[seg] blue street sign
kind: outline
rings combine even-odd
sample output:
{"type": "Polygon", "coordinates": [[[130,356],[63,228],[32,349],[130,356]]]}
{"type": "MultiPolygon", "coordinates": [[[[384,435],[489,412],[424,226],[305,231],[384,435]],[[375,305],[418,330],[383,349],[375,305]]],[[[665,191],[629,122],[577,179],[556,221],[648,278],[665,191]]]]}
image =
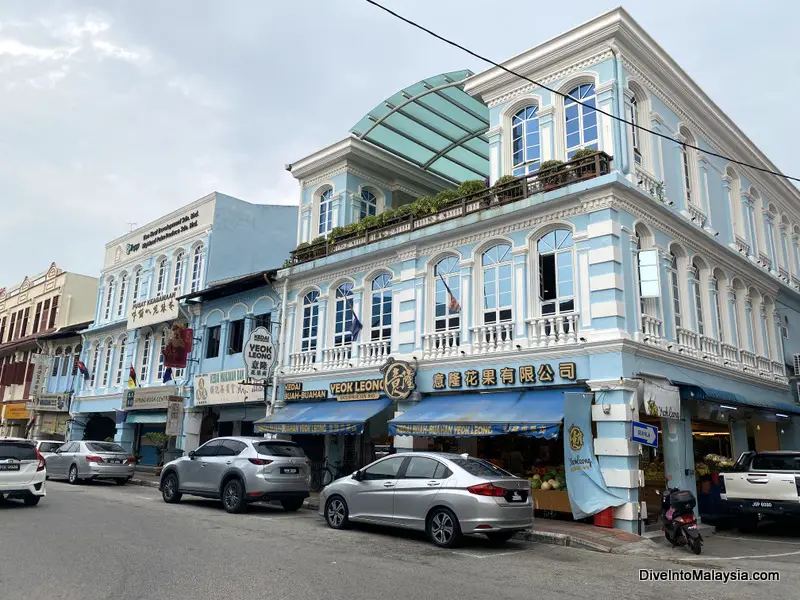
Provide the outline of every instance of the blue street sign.
{"type": "Polygon", "coordinates": [[[631,441],[639,443],[647,446],[658,447],[658,427],[644,423],[633,421],[631,424],[631,441]]]}

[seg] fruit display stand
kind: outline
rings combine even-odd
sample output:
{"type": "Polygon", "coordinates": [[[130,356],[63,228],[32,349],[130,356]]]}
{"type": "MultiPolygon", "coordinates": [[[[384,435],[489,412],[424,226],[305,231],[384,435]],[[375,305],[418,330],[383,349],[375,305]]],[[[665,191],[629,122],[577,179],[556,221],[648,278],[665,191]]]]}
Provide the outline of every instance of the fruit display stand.
{"type": "Polygon", "coordinates": [[[534,509],[538,511],[547,511],[571,513],[571,508],[567,491],[559,490],[550,490],[534,489],[533,493],[534,509]]]}
{"type": "Polygon", "coordinates": [[[538,467],[532,470],[530,476],[534,507],[535,511],[541,511],[565,513],[571,513],[571,508],[568,493],[566,489],[566,480],[563,466],[557,467],[538,467]]]}

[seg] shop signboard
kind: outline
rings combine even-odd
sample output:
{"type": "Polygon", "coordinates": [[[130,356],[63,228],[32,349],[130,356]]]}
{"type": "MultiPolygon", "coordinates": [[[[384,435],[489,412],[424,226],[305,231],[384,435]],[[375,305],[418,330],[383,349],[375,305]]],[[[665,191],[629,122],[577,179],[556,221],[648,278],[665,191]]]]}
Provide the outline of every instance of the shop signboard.
{"type": "Polygon", "coordinates": [[[328,399],[328,390],[322,389],[305,390],[302,382],[288,382],[284,384],[284,401],[291,401],[324,400],[328,399]]]}
{"type": "Polygon", "coordinates": [[[264,327],[259,327],[252,331],[243,348],[243,353],[247,380],[252,381],[264,381],[269,378],[276,361],[276,355],[271,333],[264,327]]]}
{"type": "Polygon", "coordinates": [[[433,374],[432,389],[437,391],[452,390],[461,390],[465,388],[491,388],[517,386],[523,386],[569,382],[574,383],[577,379],[576,362],[563,362],[555,365],[548,363],[543,363],[538,366],[532,365],[522,365],[516,368],[507,366],[500,368],[469,369],[461,371],[440,372],[433,374]]]}
{"type": "Polygon", "coordinates": [[[168,436],[176,436],[180,434],[184,411],[183,398],[171,398],[168,404],[167,411],[167,418],[165,428],[165,434],[168,436]]]}
{"type": "Polygon", "coordinates": [[[258,433],[289,434],[361,434],[363,431],[363,423],[354,424],[332,423],[268,423],[258,423],[256,426],[258,433]]]}
{"type": "Polygon", "coordinates": [[[46,412],[67,412],[69,408],[69,393],[61,393],[59,394],[40,394],[36,400],[33,403],[35,410],[46,412]]]}
{"type": "Polygon", "coordinates": [[[395,401],[406,399],[416,387],[416,371],[408,362],[395,360],[391,358],[380,368],[383,377],[330,383],[329,387],[331,395],[340,401],[369,400],[378,399],[383,394],[395,401]]]}
{"type": "Polygon", "coordinates": [[[149,326],[176,319],[178,318],[180,313],[179,304],[177,297],[177,292],[174,291],[167,294],[163,294],[156,297],[138,302],[132,303],[128,311],[127,319],[128,327],[132,329],[149,326]]]}
{"type": "Polygon", "coordinates": [[[3,408],[3,420],[16,420],[29,419],[29,413],[24,402],[16,403],[5,404],[3,408]]]}
{"type": "Polygon", "coordinates": [[[649,416],[661,418],[680,420],[680,396],[678,388],[664,383],[658,383],[645,380],[643,397],[645,412],[649,416]]]}
{"type": "Polygon", "coordinates": [[[125,393],[124,410],[131,410],[167,409],[171,400],[175,399],[183,401],[182,396],[179,396],[177,386],[161,386],[157,387],[128,389],[125,393]]]}
{"type": "Polygon", "coordinates": [[[658,447],[658,429],[656,426],[634,421],[631,424],[631,441],[644,445],[652,447],[658,447]]]}
{"type": "Polygon", "coordinates": [[[30,394],[35,398],[42,390],[45,381],[47,369],[49,362],[49,356],[38,353],[36,354],[32,354],[30,360],[33,370],[30,388],[30,394]]]}
{"type": "Polygon", "coordinates": [[[242,384],[246,377],[246,369],[233,369],[207,373],[194,376],[194,406],[198,406],[229,404],[242,404],[246,402],[263,402],[263,394],[249,386],[242,384]]]}

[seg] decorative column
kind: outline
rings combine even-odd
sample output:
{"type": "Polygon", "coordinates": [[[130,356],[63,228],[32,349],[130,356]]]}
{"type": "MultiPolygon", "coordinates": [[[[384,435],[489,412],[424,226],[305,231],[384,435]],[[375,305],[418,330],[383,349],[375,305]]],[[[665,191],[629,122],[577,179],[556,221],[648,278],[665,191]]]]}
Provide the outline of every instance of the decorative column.
{"type": "Polygon", "coordinates": [[[228,344],[229,319],[223,319],[220,324],[220,345],[219,349],[220,365],[220,370],[224,370],[227,356],[228,344]]]}
{"type": "Polygon", "coordinates": [[[664,307],[663,316],[663,333],[664,339],[668,339],[677,340],[677,334],[674,315],[674,305],[672,295],[672,291],[671,276],[670,272],[671,268],[671,255],[667,252],[660,250],[661,258],[662,256],[660,278],[662,283],[662,306],[664,307]]]}
{"type": "Polygon", "coordinates": [[[753,329],[752,310],[752,303],[749,294],[745,297],[745,317],[746,323],[745,323],[748,340],[748,350],[753,353],[757,353],[756,337],[756,333],[753,329]]]}
{"type": "Polygon", "coordinates": [[[687,272],[688,307],[682,310],[683,328],[691,330],[699,334],[699,330],[697,318],[698,308],[696,305],[696,299],[694,291],[694,284],[695,278],[693,266],[689,265],[687,272]]]}
{"type": "Polygon", "coordinates": [[[473,308],[471,299],[472,287],[472,269],[474,264],[474,260],[462,260],[460,263],[460,287],[461,285],[460,295],[457,299],[461,305],[460,334],[460,344],[462,351],[466,351],[465,347],[471,344],[471,324],[479,320],[479,316],[480,304],[473,308]]]}
{"type": "MultiPolygon", "coordinates": [[[[538,112],[540,131],[540,153],[542,162],[556,158],[563,159],[563,149],[559,155],[559,144],[554,138],[554,116],[555,110],[553,104],[540,108],[538,112]]],[[[511,132],[508,132],[507,139],[511,140],[511,132]]]]}
{"type": "Polygon", "coordinates": [[[286,330],[281,332],[281,343],[284,344],[283,351],[283,364],[287,367],[291,367],[291,357],[295,343],[294,341],[296,333],[295,321],[296,317],[297,307],[297,303],[287,304],[286,311],[287,311],[285,324],[286,330]]]}
{"type": "Polygon", "coordinates": [[[255,327],[254,320],[254,313],[252,311],[245,313],[245,318],[243,334],[244,342],[246,342],[255,327]]]}
{"type": "Polygon", "coordinates": [[[501,127],[496,125],[486,132],[486,136],[489,141],[489,170],[489,184],[493,186],[502,174],[504,153],[502,143],[502,131],[501,127]]]}
{"type": "Polygon", "coordinates": [[[712,218],[711,201],[708,183],[708,163],[704,155],[701,155],[698,162],[699,166],[699,183],[702,206],[705,213],[705,221],[703,225],[703,229],[712,235],[716,235],[718,231],[713,228],[712,218]]]}
{"type": "Polygon", "coordinates": [[[631,258],[631,287],[634,300],[632,308],[633,316],[633,323],[629,325],[628,330],[633,329],[632,333],[635,340],[640,342],[644,339],[643,330],[642,304],[648,300],[640,298],[639,271],[638,258],[639,244],[639,240],[634,231],[629,234],[629,243],[631,258]]]}
{"type": "Polygon", "coordinates": [[[784,349],[782,340],[783,338],[781,332],[782,327],[780,317],[776,311],[773,311],[773,318],[775,346],[775,354],[772,356],[772,360],[778,362],[783,365],[785,364],[784,353],[784,349]]]}
{"type": "Polygon", "coordinates": [[[730,330],[730,344],[738,349],[741,349],[743,345],[742,340],[739,339],[739,329],[737,325],[737,308],[735,290],[732,286],[727,286],[728,323],[730,330]]]}
{"type": "MultiPolygon", "coordinates": [[[[414,350],[419,353],[421,359],[422,358],[423,342],[423,336],[426,328],[425,321],[426,323],[425,305],[426,301],[425,290],[426,278],[424,273],[418,273],[413,281],[414,288],[415,308],[415,314],[416,320],[414,340],[414,350]]],[[[392,344],[392,352],[397,351],[397,342],[395,341],[397,337],[393,331],[392,344]]],[[[399,313],[399,305],[397,309],[393,314],[399,313]]]]}
{"type": "Polygon", "coordinates": [[[318,329],[317,346],[315,354],[315,362],[318,366],[322,363],[323,355],[323,347],[325,346],[327,339],[327,325],[328,303],[328,294],[323,295],[321,294],[318,298],[318,321],[319,325],[318,329]]]}
{"type": "Polygon", "coordinates": [[[526,283],[527,263],[529,251],[528,246],[526,245],[512,250],[513,262],[514,306],[513,310],[514,326],[514,338],[517,344],[527,347],[527,343],[522,343],[522,339],[527,341],[526,323],[528,307],[528,295],[525,293],[528,288],[526,283]]]}

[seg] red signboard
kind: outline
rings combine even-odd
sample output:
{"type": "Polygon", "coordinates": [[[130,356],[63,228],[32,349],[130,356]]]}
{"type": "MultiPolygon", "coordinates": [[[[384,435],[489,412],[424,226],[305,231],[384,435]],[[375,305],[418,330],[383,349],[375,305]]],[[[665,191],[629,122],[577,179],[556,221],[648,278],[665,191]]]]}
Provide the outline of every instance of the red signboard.
{"type": "Polygon", "coordinates": [[[165,367],[177,368],[185,368],[187,363],[187,358],[191,351],[193,339],[193,330],[182,324],[177,323],[172,326],[172,330],[163,353],[165,359],[164,363],[165,367]]]}

